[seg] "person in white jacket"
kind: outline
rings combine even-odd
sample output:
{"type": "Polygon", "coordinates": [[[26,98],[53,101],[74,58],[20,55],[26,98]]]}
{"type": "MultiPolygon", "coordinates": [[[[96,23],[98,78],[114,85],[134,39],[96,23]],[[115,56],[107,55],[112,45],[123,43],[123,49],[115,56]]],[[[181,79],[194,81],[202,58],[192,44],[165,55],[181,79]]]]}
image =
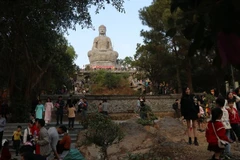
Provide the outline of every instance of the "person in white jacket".
{"type": "Polygon", "coordinates": [[[33,137],[33,134],[31,132],[31,128],[33,124],[33,121],[31,120],[28,121],[28,126],[24,131],[23,140],[23,144],[27,144],[25,143],[30,142],[33,137]]]}
{"type": "MultiPolygon", "coordinates": [[[[230,140],[230,134],[231,126],[230,124],[228,111],[226,109],[224,105],[225,101],[226,100],[222,97],[220,97],[216,99],[216,106],[222,109],[223,113],[221,120],[223,124],[225,129],[226,129],[226,135],[230,140]]],[[[225,156],[232,158],[231,157],[231,147],[230,142],[225,148],[225,156]]]]}

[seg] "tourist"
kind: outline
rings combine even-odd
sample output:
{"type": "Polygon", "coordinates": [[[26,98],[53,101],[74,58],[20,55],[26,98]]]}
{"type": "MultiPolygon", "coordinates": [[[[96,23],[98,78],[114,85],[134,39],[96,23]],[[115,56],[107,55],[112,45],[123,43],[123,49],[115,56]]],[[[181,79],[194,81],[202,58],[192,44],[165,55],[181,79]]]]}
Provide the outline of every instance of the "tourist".
{"type": "MultiPolygon", "coordinates": [[[[238,112],[238,113],[240,117],[240,101],[236,101],[236,105],[238,112]]],[[[235,92],[238,98],[239,96],[240,98],[240,87],[238,87],[235,91],[235,92]]]]}
{"type": "Polygon", "coordinates": [[[198,131],[202,132],[206,131],[203,129],[203,123],[205,119],[205,113],[201,105],[200,99],[199,101],[198,99],[199,110],[199,114],[200,116],[197,121],[198,123],[198,131]]]}
{"type": "Polygon", "coordinates": [[[59,125],[59,123],[62,124],[63,115],[64,111],[64,107],[65,105],[63,99],[62,101],[62,96],[59,96],[57,101],[55,105],[56,109],[57,107],[56,116],[56,121],[57,121],[56,125],[59,125]]]}
{"type": "Polygon", "coordinates": [[[30,119],[28,122],[28,127],[24,130],[23,139],[23,144],[26,144],[27,142],[31,142],[32,138],[33,140],[33,135],[32,131],[33,123],[30,119]]]}
{"type": "Polygon", "coordinates": [[[136,110],[137,114],[139,112],[141,107],[140,102],[141,97],[140,96],[137,100],[136,110]]]}
{"type": "MultiPolygon", "coordinates": [[[[0,142],[2,142],[3,134],[6,123],[6,121],[5,117],[3,117],[0,113],[0,142]]],[[[0,151],[2,147],[2,143],[0,143],[0,151]]]]}
{"type": "Polygon", "coordinates": [[[199,106],[194,103],[194,95],[190,93],[190,89],[187,87],[183,89],[183,91],[181,101],[181,115],[186,119],[187,125],[187,134],[189,138],[188,143],[191,144],[192,144],[191,134],[191,130],[194,132],[193,133],[194,139],[194,143],[196,146],[199,145],[196,134],[196,126],[197,120],[199,117],[199,106]],[[190,121],[192,120],[192,130],[191,127],[190,121]]]}
{"type": "MultiPolygon", "coordinates": [[[[19,152],[21,156],[21,160],[46,160],[46,158],[38,154],[34,154],[33,151],[32,147],[27,145],[22,146],[19,150],[19,152]]],[[[49,160],[51,160],[50,158],[49,160]]]]}
{"type": "Polygon", "coordinates": [[[102,105],[103,101],[101,101],[98,105],[98,113],[102,113],[103,110],[102,105]]]}
{"type": "Polygon", "coordinates": [[[230,142],[232,142],[226,135],[226,131],[222,122],[221,121],[221,120],[223,113],[221,109],[217,107],[210,112],[212,113],[211,120],[208,122],[206,132],[206,138],[208,143],[208,150],[214,152],[214,155],[212,156],[212,160],[220,160],[220,156],[224,150],[224,148],[220,148],[218,145],[218,140],[217,135],[219,138],[219,139],[230,142]]]}
{"type": "Polygon", "coordinates": [[[84,128],[86,129],[87,127],[87,117],[88,103],[86,99],[84,98],[82,102],[82,107],[81,118],[81,122],[84,128]]]}
{"type": "Polygon", "coordinates": [[[26,153],[22,153],[21,156],[22,160],[45,160],[47,159],[43,156],[29,152],[24,152],[26,153]]]}
{"type": "MultiPolygon", "coordinates": [[[[39,133],[40,129],[38,128],[36,124],[38,120],[39,119],[35,119],[31,129],[31,131],[33,134],[34,141],[36,139],[38,139],[39,135],[39,133]]],[[[35,149],[34,147],[35,153],[36,154],[40,154],[40,146],[34,142],[35,144],[35,149]]]]}
{"type": "Polygon", "coordinates": [[[235,94],[232,92],[228,92],[227,95],[225,102],[225,108],[229,108],[228,104],[228,100],[232,100],[233,102],[233,106],[236,110],[237,109],[236,102],[240,102],[240,97],[239,97],[235,94]]]}
{"type": "Polygon", "coordinates": [[[43,114],[45,110],[44,108],[44,104],[43,106],[41,99],[40,101],[39,99],[38,104],[35,109],[35,115],[37,119],[43,119],[43,114]]]}
{"type": "Polygon", "coordinates": [[[66,107],[66,108],[70,106],[72,103],[72,95],[71,94],[67,100],[66,107]]]}
{"type": "Polygon", "coordinates": [[[147,117],[147,111],[145,103],[145,99],[146,98],[142,97],[140,99],[140,107],[141,105],[140,110],[140,118],[142,119],[146,119],[147,117]]]}
{"type": "MultiPolygon", "coordinates": [[[[216,107],[217,107],[221,108],[222,112],[223,112],[221,120],[223,124],[226,131],[226,135],[230,140],[230,136],[231,124],[230,126],[229,116],[228,112],[224,106],[225,100],[223,97],[218,97],[216,100],[216,107]]],[[[231,146],[229,143],[225,148],[225,156],[226,158],[230,157],[231,159],[231,146]]]]}
{"type": "Polygon", "coordinates": [[[50,149],[49,137],[47,129],[43,126],[45,126],[45,121],[42,119],[38,119],[36,123],[36,125],[39,129],[40,130],[39,133],[39,138],[38,136],[35,140],[37,145],[38,144],[40,147],[40,155],[44,156],[46,158],[50,155],[51,147],[50,149]]]}
{"type": "Polygon", "coordinates": [[[229,118],[232,130],[234,131],[239,141],[240,139],[240,127],[239,129],[240,120],[237,109],[235,108],[234,107],[234,101],[233,99],[229,99],[228,102],[229,109],[228,107],[227,110],[229,114],[229,118]]]}
{"type": "Polygon", "coordinates": [[[0,113],[1,113],[4,118],[5,116],[5,118],[7,122],[7,117],[9,113],[9,108],[7,100],[4,100],[1,106],[1,112],[0,113]]]}
{"type": "Polygon", "coordinates": [[[11,160],[11,154],[9,150],[9,141],[6,139],[4,139],[2,143],[3,147],[1,152],[1,156],[0,160],[11,160]]]}
{"type": "Polygon", "coordinates": [[[48,96],[47,101],[45,104],[45,114],[44,118],[46,126],[48,123],[50,123],[51,119],[51,115],[53,108],[53,103],[52,103],[50,98],[48,96]]]}
{"type": "Polygon", "coordinates": [[[58,128],[58,129],[55,127],[50,127],[48,130],[49,140],[52,151],[49,157],[49,159],[53,159],[55,155],[56,160],[57,159],[60,160],[60,157],[58,153],[57,154],[57,149],[56,149],[59,139],[59,134],[61,134],[64,132],[61,132],[62,130],[58,128]]]}
{"type": "Polygon", "coordinates": [[[83,98],[79,99],[78,104],[77,102],[78,106],[78,113],[81,113],[83,108],[83,99],[81,99],[83,98]]]}
{"type": "Polygon", "coordinates": [[[22,127],[21,126],[17,126],[17,130],[13,132],[13,137],[12,138],[13,142],[13,146],[15,150],[16,156],[18,156],[20,146],[22,135],[21,131],[22,127]]]}
{"type": "Polygon", "coordinates": [[[68,123],[69,129],[73,129],[74,127],[75,116],[76,108],[72,105],[74,104],[69,104],[68,111],[68,123]]]}
{"type": "Polygon", "coordinates": [[[176,99],[174,105],[173,103],[172,107],[175,111],[175,118],[180,118],[181,117],[180,110],[180,103],[179,99],[176,99]]]}
{"type": "Polygon", "coordinates": [[[108,112],[109,104],[106,99],[104,99],[102,105],[102,112],[104,115],[108,115],[108,112]]]}
{"type": "Polygon", "coordinates": [[[58,130],[59,133],[64,134],[63,138],[59,141],[58,140],[57,149],[57,153],[61,155],[61,157],[60,155],[61,159],[65,159],[64,158],[68,153],[70,149],[71,145],[71,138],[68,133],[67,130],[67,128],[63,125],[59,127],[58,130]]]}

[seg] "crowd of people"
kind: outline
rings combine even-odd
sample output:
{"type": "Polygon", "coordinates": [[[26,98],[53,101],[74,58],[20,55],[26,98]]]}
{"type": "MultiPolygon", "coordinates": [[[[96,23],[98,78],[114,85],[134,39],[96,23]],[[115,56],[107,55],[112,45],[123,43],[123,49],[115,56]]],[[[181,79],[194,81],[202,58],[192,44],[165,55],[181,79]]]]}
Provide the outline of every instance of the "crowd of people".
{"type": "Polygon", "coordinates": [[[204,96],[196,96],[189,91],[191,90],[187,87],[183,89],[181,100],[177,99],[176,100],[172,107],[175,111],[175,116],[178,118],[182,116],[187,121],[187,126],[188,144],[193,144],[198,146],[199,144],[197,137],[197,123],[198,125],[198,130],[206,133],[206,139],[208,143],[208,150],[214,152],[213,157],[212,155],[212,160],[219,160],[222,156],[228,159],[232,159],[231,148],[231,143],[235,141],[240,140],[240,116],[239,114],[240,108],[239,104],[240,100],[239,93],[240,95],[240,89],[237,89],[236,92],[229,92],[226,98],[220,95],[215,97],[214,101],[216,105],[209,110],[204,110],[202,106],[204,105],[204,96]],[[204,130],[203,122],[206,122],[206,126],[204,130]]]}
{"type": "Polygon", "coordinates": [[[81,118],[81,122],[85,122],[87,118],[87,114],[88,104],[87,100],[84,98],[78,99],[80,100],[73,100],[71,95],[70,95],[65,104],[65,102],[62,97],[63,96],[59,96],[57,101],[54,104],[49,97],[47,99],[45,104],[42,103],[42,100],[38,100],[38,104],[37,104],[33,114],[38,119],[43,119],[45,120],[45,124],[47,125],[51,122],[52,118],[52,113],[55,113],[56,115],[56,126],[63,124],[63,119],[64,115],[67,115],[68,119],[68,129],[70,130],[74,129],[75,118],[78,112],[80,114],[81,118]]]}
{"type": "MultiPolygon", "coordinates": [[[[57,127],[50,127],[48,130],[45,126],[45,121],[42,119],[32,119],[32,116],[28,122],[28,125],[26,129],[25,128],[22,135],[22,127],[17,125],[17,129],[13,132],[12,139],[13,143],[13,147],[15,150],[15,156],[21,156],[21,159],[26,160],[34,159],[37,160],[51,160],[55,159],[60,160],[64,158],[68,153],[70,149],[71,143],[71,138],[68,134],[67,129],[67,127],[63,125],[57,127]],[[63,139],[59,140],[59,135],[63,135],[63,139]]],[[[9,148],[9,140],[4,139],[3,142],[3,147],[1,153],[1,160],[10,160],[12,156],[10,153],[9,148]]]]}
{"type": "MultiPolygon", "coordinates": [[[[72,100],[72,96],[69,97],[66,104],[61,95],[56,102],[52,102],[50,98],[47,98],[45,105],[42,100],[38,100],[38,103],[35,108],[34,113],[31,113],[27,126],[23,131],[21,126],[17,126],[16,130],[13,133],[12,137],[13,147],[15,150],[15,156],[21,155],[22,159],[27,160],[31,157],[37,160],[48,159],[55,159],[59,160],[64,158],[68,153],[70,149],[71,143],[71,138],[68,133],[68,130],[74,129],[75,117],[77,113],[81,113],[82,124],[87,118],[87,112],[88,104],[86,99],[72,100]],[[47,127],[52,120],[52,113],[56,113],[56,127],[47,127]],[[67,114],[68,120],[68,129],[63,123],[63,116],[67,114]],[[63,135],[62,140],[59,139],[59,135],[63,135]]],[[[1,160],[11,160],[11,155],[9,151],[9,140],[2,140],[3,136],[4,128],[6,124],[6,120],[5,115],[0,114],[0,142],[3,141],[2,145],[0,145],[0,151],[2,148],[1,156],[1,160]]]]}

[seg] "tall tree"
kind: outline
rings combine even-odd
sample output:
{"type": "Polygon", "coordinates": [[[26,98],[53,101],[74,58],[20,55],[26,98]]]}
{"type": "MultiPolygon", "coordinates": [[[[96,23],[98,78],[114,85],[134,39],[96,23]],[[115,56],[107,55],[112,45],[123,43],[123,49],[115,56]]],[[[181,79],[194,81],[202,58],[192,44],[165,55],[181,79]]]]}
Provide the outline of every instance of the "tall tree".
{"type": "MultiPolygon", "coordinates": [[[[208,53],[214,53],[214,63],[218,66],[226,66],[227,64],[231,64],[240,69],[240,49],[239,45],[240,41],[240,24],[238,23],[240,19],[239,15],[240,13],[240,0],[219,0],[209,1],[191,0],[193,1],[185,0],[171,0],[171,12],[173,13],[180,9],[183,13],[183,17],[181,20],[182,23],[177,26],[177,28],[181,28],[183,33],[185,37],[191,41],[191,45],[189,47],[189,56],[196,54],[200,50],[205,51],[208,53]],[[213,49],[216,52],[212,52],[213,49]]],[[[170,30],[176,29],[175,27],[170,30]]]]}
{"type": "MultiPolygon", "coordinates": [[[[83,27],[92,27],[91,22],[91,18],[88,9],[92,6],[96,6],[96,12],[104,8],[106,4],[111,4],[119,11],[123,11],[123,0],[101,0],[97,1],[93,0],[68,0],[64,1],[52,0],[45,0],[31,1],[32,0],[19,1],[21,0],[13,1],[4,0],[0,2],[0,56],[1,60],[0,67],[0,77],[4,86],[9,89],[9,94],[13,107],[13,114],[23,113],[27,113],[29,111],[31,98],[36,96],[40,87],[40,83],[50,76],[45,76],[49,72],[59,70],[67,70],[61,66],[64,62],[69,60],[72,62],[74,59],[74,54],[71,55],[71,45],[68,49],[70,53],[66,56],[67,44],[66,39],[62,36],[69,28],[74,29],[77,23],[83,27]]],[[[72,66],[72,64],[67,62],[63,66],[68,68],[72,66]]]]}

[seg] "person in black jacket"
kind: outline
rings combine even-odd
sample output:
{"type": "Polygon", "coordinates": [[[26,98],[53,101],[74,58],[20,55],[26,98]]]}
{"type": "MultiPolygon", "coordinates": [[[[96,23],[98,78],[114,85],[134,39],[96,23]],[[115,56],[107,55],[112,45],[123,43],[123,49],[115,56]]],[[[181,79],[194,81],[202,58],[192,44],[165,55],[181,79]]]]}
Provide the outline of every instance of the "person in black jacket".
{"type": "Polygon", "coordinates": [[[191,93],[189,88],[187,87],[183,89],[183,91],[181,101],[181,113],[184,118],[187,122],[187,132],[189,139],[188,143],[191,144],[192,144],[191,134],[191,129],[193,132],[194,138],[194,143],[195,145],[199,145],[197,140],[196,133],[197,120],[199,117],[200,116],[199,111],[199,106],[198,106],[196,97],[192,94],[191,93]],[[192,121],[192,126],[191,125],[191,119],[192,121]]]}

